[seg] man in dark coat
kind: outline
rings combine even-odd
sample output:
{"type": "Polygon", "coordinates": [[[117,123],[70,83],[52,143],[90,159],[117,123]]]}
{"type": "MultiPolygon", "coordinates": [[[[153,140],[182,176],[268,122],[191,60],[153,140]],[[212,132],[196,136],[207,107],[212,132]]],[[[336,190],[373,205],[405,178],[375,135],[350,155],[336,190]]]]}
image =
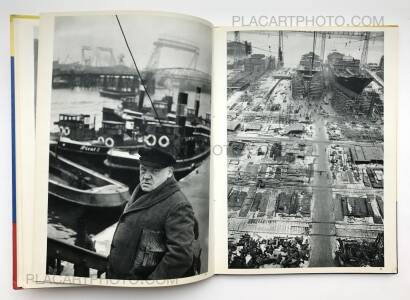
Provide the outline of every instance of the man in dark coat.
{"type": "Polygon", "coordinates": [[[192,267],[194,259],[194,213],[192,207],[181,190],[173,175],[173,166],[176,160],[170,154],[154,148],[140,150],[140,184],[136,187],[119,220],[112,242],[106,278],[151,280],[155,279],[178,278],[192,275],[192,267]]]}

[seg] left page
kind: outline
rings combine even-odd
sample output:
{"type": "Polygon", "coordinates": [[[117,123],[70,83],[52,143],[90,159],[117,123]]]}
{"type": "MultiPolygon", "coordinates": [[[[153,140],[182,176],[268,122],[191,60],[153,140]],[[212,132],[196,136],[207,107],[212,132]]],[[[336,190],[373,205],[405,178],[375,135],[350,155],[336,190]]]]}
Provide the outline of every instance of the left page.
{"type": "Polygon", "coordinates": [[[205,20],[174,14],[145,12],[125,13],[42,15],[40,25],[39,72],[36,135],[36,197],[34,234],[36,241],[33,251],[36,281],[57,283],[139,287],[180,285],[201,280],[213,275],[210,228],[210,202],[209,198],[211,99],[212,27],[205,20]]]}

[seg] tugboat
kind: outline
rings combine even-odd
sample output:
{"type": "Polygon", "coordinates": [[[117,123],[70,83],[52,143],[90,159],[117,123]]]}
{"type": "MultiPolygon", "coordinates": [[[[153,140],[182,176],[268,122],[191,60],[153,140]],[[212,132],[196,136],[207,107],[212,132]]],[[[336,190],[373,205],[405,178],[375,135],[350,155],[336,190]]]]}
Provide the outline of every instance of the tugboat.
{"type": "Polygon", "coordinates": [[[170,95],[158,101],[154,101],[151,109],[143,106],[145,92],[141,88],[138,105],[129,99],[122,101],[130,103],[127,107],[133,108],[137,107],[143,108],[142,112],[124,108],[117,110],[103,107],[103,114],[102,127],[95,131],[95,125],[91,124],[89,115],[83,114],[79,115],[59,114],[59,120],[55,123],[59,128],[59,134],[55,147],[57,152],[70,159],[93,169],[106,173],[122,182],[129,183],[131,178],[134,185],[135,177],[139,171],[139,161],[138,148],[145,146],[158,146],[174,154],[177,159],[175,174],[178,179],[182,178],[196,168],[210,153],[210,114],[205,118],[199,117],[200,96],[201,90],[199,86],[196,90],[195,109],[187,108],[188,94],[183,92],[179,93],[176,112],[172,111],[173,99],[170,95]]]}
{"type": "Polygon", "coordinates": [[[87,168],[62,157],[51,151],[49,157],[49,197],[67,202],[73,203],[84,206],[98,208],[112,208],[122,206],[129,198],[129,190],[127,186],[87,168]]]}
{"type": "Polygon", "coordinates": [[[90,124],[90,115],[82,114],[78,115],[72,114],[60,114],[58,121],[54,123],[59,127],[59,133],[54,135],[57,141],[51,147],[52,150],[57,149],[56,151],[68,158],[79,162],[90,167],[95,167],[102,166],[107,153],[113,146],[135,149],[138,145],[137,141],[127,134],[126,126],[130,126],[126,121],[120,118],[112,120],[113,111],[104,107],[103,112],[102,126],[97,132],[94,125],[90,124]]]}
{"type": "Polygon", "coordinates": [[[102,87],[99,92],[102,97],[106,97],[114,99],[121,99],[125,97],[135,97],[137,94],[136,89],[138,86],[138,81],[136,76],[132,75],[125,75],[121,74],[117,75],[111,74],[110,74],[100,76],[100,81],[102,81],[102,87]]]}
{"type": "MultiPolygon", "coordinates": [[[[177,109],[175,114],[171,111],[172,103],[172,97],[166,97],[161,101],[154,102],[154,106],[159,118],[149,118],[149,114],[144,115],[145,120],[141,124],[139,112],[133,114],[129,110],[127,116],[134,118],[135,122],[134,124],[138,124],[140,132],[139,139],[141,142],[140,146],[159,147],[175,155],[177,160],[174,172],[175,176],[178,180],[184,177],[196,168],[209,156],[210,150],[210,121],[209,116],[205,119],[198,116],[199,108],[199,101],[201,89],[197,88],[196,100],[194,109],[187,109],[187,104],[188,94],[180,92],[178,96],[177,109]]],[[[103,164],[108,168],[110,176],[131,186],[135,185],[139,175],[139,158],[138,149],[131,149],[115,147],[107,151],[107,157],[103,164]]]]}

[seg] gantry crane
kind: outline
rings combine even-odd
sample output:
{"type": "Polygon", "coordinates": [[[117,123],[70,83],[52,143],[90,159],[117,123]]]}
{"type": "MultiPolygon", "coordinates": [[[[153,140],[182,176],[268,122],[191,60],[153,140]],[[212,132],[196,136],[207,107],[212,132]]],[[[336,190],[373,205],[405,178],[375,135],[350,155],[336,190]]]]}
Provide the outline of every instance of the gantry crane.
{"type": "Polygon", "coordinates": [[[283,48],[283,31],[279,31],[278,38],[279,38],[278,53],[278,57],[277,68],[282,68],[284,65],[283,48]]]}
{"type": "Polygon", "coordinates": [[[160,38],[153,43],[155,47],[146,67],[147,71],[148,70],[158,69],[161,52],[162,48],[169,48],[178,50],[192,53],[193,55],[191,60],[187,68],[196,69],[200,50],[199,47],[190,42],[186,42],[167,38],[160,38]]]}
{"type": "Polygon", "coordinates": [[[367,64],[368,50],[369,43],[370,39],[376,38],[381,36],[384,34],[383,33],[361,32],[351,32],[339,31],[341,32],[335,31],[330,32],[326,31],[324,31],[320,33],[322,33],[321,56],[322,61],[324,61],[324,57],[326,40],[326,36],[332,37],[335,38],[354,37],[358,37],[362,39],[363,43],[360,63],[361,67],[363,67],[367,64]]]}

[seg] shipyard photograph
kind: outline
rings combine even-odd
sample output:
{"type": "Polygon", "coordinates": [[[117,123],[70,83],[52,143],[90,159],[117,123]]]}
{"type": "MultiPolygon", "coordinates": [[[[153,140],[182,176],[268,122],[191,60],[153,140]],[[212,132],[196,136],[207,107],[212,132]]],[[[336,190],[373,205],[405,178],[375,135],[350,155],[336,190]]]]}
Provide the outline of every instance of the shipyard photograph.
{"type": "Polygon", "coordinates": [[[341,267],[384,267],[384,190],[383,186],[384,136],[384,33],[375,31],[232,31],[227,33],[227,82],[228,190],[227,198],[228,220],[228,269],[341,267]]]}
{"type": "Polygon", "coordinates": [[[144,14],[123,15],[57,16],[55,22],[51,103],[48,194],[47,274],[83,277],[97,277],[111,279],[148,280],[189,277],[208,272],[210,130],[211,126],[211,88],[212,32],[209,26],[197,20],[170,15],[144,14]]]}

